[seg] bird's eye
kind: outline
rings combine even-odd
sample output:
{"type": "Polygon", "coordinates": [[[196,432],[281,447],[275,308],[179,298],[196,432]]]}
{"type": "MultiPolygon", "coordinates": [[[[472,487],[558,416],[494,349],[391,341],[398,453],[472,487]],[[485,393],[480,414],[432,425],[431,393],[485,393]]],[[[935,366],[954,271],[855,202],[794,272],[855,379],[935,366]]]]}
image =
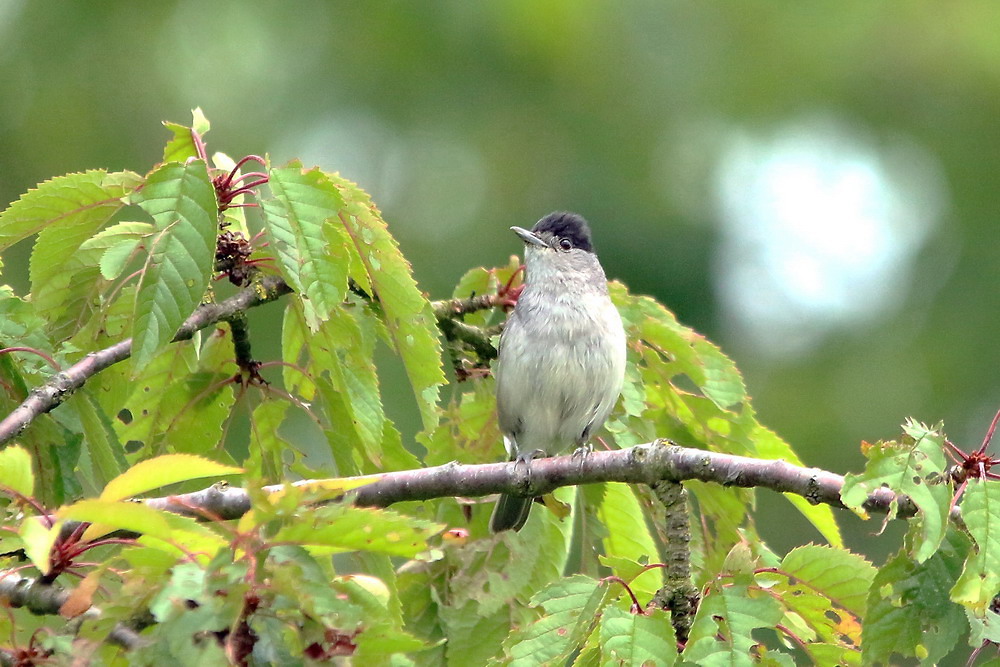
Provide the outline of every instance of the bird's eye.
{"type": "Polygon", "coordinates": [[[572,242],[569,239],[563,238],[559,242],[559,246],[562,250],[567,251],[573,248],[572,242]]]}

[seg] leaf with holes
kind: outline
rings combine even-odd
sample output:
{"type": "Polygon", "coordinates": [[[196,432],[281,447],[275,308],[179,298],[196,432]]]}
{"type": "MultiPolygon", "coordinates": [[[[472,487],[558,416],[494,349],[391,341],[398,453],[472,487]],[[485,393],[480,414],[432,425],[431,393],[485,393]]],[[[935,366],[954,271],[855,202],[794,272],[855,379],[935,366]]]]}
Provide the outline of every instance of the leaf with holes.
{"type": "MultiPolygon", "coordinates": [[[[918,509],[918,516],[910,525],[914,558],[920,562],[931,556],[937,549],[945,534],[952,495],[952,490],[946,470],[947,464],[940,425],[932,428],[911,421],[904,425],[904,437],[898,442],[881,442],[866,448],[867,463],[864,473],[846,475],[841,494],[842,502],[860,516],[868,518],[863,506],[870,493],[884,486],[897,493],[909,496],[918,509]]],[[[894,518],[898,505],[894,499],[889,512],[889,518],[894,518]]]]}
{"type": "Polygon", "coordinates": [[[962,569],[962,563],[970,549],[970,540],[956,530],[951,530],[937,552],[922,563],[917,563],[902,550],[879,568],[872,582],[867,599],[865,621],[862,633],[862,648],[865,664],[900,664],[895,656],[920,657],[925,665],[936,664],[953,649],[958,639],[969,628],[960,605],[947,603],[946,593],[956,582],[962,569]]]}
{"type": "Polygon", "coordinates": [[[149,176],[140,194],[139,205],[153,217],[158,232],[150,240],[149,253],[137,293],[133,329],[132,357],[134,375],[141,371],[157,353],[172,340],[178,328],[200,303],[206,291],[213,269],[217,231],[217,209],[214,188],[209,179],[206,164],[198,159],[182,164],[169,162],[157,168],[149,176]]]}

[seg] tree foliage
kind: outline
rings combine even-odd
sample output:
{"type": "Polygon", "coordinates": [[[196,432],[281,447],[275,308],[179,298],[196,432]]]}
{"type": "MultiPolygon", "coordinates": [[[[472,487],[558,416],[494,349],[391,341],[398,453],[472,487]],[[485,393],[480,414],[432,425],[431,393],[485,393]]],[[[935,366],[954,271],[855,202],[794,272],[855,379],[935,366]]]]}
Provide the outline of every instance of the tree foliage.
{"type": "MultiPolygon", "coordinates": [[[[404,471],[456,462],[479,465],[503,458],[494,412],[493,341],[520,282],[516,257],[494,268],[470,268],[449,299],[432,302],[421,290],[380,212],[363,189],[332,172],[250,156],[238,161],[205,150],[208,121],[196,110],[191,127],[171,123],[162,161],[146,173],[89,171],[43,181],[0,214],[0,250],[33,237],[30,296],[0,290],[0,441],[0,489],[3,493],[0,594],[12,607],[0,620],[3,662],[92,660],[101,664],[306,664],[343,656],[365,664],[702,664],[887,663],[903,655],[931,665],[954,649],[965,632],[972,647],[997,641],[1000,498],[988,471],[991,459],[951,470],[943,427],[908,421],[899,440],[865,446],[868,468],[844,481],[842,504],[864,516],[878,491],[895,491],[886,520],[913,506],[905,547],[880,568],[844,548],[831,506],[800,495],[785,495],[828,542],[776,554],[755,530],[754,493],[734,480],[690,481],[668,502],[660,487],[611,483],[557,489],[520,533],[488,534],[489,501],[449,495],[385,508],[355,506],[351,490],[404,471]],[[199,490],[208,478],[244,488],[250,505],[232,517],[195,505],[165,509],[133,499],[199,490]],[[377,359],[384,348],[399,360],[420,420],[419,433],[405,438],[388,413],[377,359]],[[258,306],[281,325],[280,359],[257,359],[251,352],[258,306]]],[[[788,443],[759,423],[739,371],[718,347],[677,321],[663,306],[614,282],[610,290],[629,334],[628,367],[623,394],[602,436],[603,445],[620,450],[661,438],[718,454],[801,463],[788,443]]]]}

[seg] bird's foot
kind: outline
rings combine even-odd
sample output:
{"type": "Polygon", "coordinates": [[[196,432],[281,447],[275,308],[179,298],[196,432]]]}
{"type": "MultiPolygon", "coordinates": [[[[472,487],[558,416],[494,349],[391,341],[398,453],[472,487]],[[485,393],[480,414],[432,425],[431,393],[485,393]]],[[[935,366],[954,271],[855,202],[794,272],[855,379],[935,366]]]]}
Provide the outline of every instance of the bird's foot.
{"type": "Polygon", "coordinates": [[[589,443],[584,443],[574,450],[572,456],[573,460],[578,458],[582,461],[593,452],[593,446],[589,443]]]}

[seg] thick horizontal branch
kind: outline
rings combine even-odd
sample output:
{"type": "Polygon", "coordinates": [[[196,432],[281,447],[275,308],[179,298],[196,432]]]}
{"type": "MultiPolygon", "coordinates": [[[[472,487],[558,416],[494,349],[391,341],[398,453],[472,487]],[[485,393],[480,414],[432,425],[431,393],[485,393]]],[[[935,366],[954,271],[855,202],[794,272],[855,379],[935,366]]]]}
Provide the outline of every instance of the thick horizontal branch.
{"type": "MultiPolygon", "coordinates": [[[[840,497],[844,477],[821,469],[799,467],[780,460],[764,460],[679,447],[662,440],[622,450],[593,452],[584,458],[569,456],[534,459],[529,470],[524,464],[506,463],[467,465],[453,463],[435,467],[373,475],[374,482],[350,492],[356,504],[362,506],[386,507],[398,502],[457,496],[474,497],[500,493],[515,493],[538,496],[560,487],[599,482],[617,482],[652,485],[660,481],[698,480],[746,488],[767,488],[775,491],[800,495],[813,503],[844,507],[840,497]]],[[[238,518],[251,508],[247,491],[237,487],[218,484],[197,492],[145,500],[152,507],[195,516],[205,513],[226,519],[238,518]]],[[[907,496],[896,497],[889,489],[879,489],[868,497],[865,507],[868,512],[887,513],[893,500],[898,500],[898,517],[905,518],[915,515],[916,508],[907,496]]],[[[264,488],[269,492],[280,490],[283,484],[264,488]]],[[[294,483],[298,485],[316,484],[315,480],[294,483]]]]}
{"type": "MultiPolygon", "coordinates": [[[[129,338],[107,348],[89,354],[65,370],[58,373],[45,383],[31,390],[27,398],[0,422],[0,446],[17,436],[35,419],[58,406],[92,377],[110,366],[131,357],[133,339],[129,338]]],[[[244,289],[235,295],[217,304],[203,304],[184,322],[173,339],[177,341],[190,339],[197,331],[232,317],[237,313],[274,300],[285,294],[290,293],[291,289],[281,278],[270,276],[264,278],[260,283],[244,289]]]]}

